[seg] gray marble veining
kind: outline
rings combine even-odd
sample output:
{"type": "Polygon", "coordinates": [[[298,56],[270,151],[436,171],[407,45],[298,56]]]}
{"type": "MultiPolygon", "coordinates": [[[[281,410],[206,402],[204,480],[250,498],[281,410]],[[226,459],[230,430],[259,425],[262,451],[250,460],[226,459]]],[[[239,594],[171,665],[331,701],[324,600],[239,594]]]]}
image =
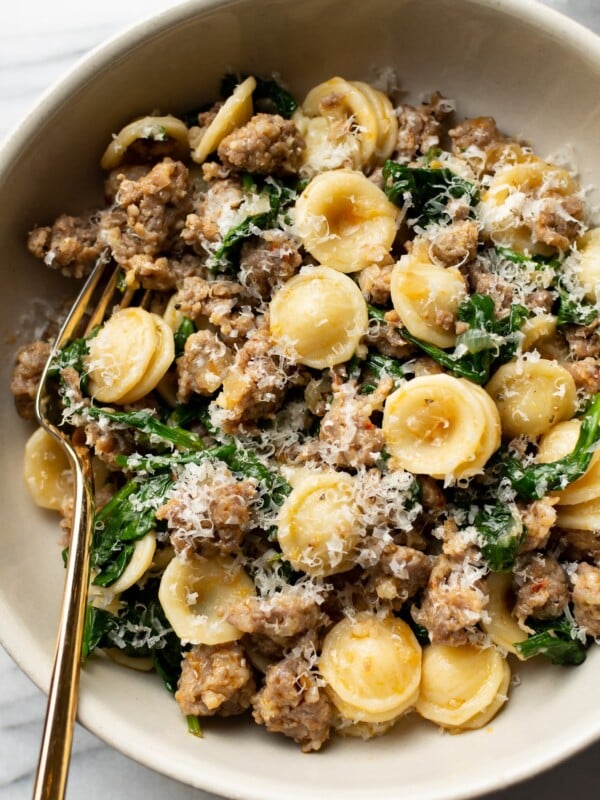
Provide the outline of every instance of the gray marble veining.
{"type": "MultiPolygon", "coordinates": [[[[13,128],[46,88],[92,47],[125,26],[150,13],[174,5],[167,0],[103,0],[101,5],[83,3],[78,0],[22,0],[17,4],[5,0],[0,6],[0,140],[13,128]]],[[[135,800],[157,800],[167,797],[171,800],[211,800],[208,794],[183,786],[129,760],[78,726],[75,738],[68,796],[71,800],[105,800],[109,798],[135,800]]],[[[24,800],[30,796],[45,705],[44,697],[0,647],[0,800],[24,800]]],[[[488,796],[488,800],[563,800],[572,797],[598,796],[600,743],[544,774],[511,789],[488,796]]],[[[546,0],[546,4],[570,16],[600,34],[600,0],[546,0]]]]}

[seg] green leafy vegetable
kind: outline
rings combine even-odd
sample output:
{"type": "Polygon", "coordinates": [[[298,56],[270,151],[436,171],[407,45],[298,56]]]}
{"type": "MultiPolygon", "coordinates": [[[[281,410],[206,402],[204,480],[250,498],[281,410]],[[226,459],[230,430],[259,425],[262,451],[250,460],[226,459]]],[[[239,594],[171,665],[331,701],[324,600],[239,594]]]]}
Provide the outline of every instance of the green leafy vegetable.
{"type": "Polygon", "coordinates": [[[120,577],[130,560],[133,550],[131,543],[141,538],[156,525],[155,512],[165,499],[166,493],[174,482],[170,474],[160,474],[143,480],[134,479],[125,484],[96,515],[91,551],[91,566],[99,571],[93,581],[95,585],[110,586],[120,577]]]}
{"type": "Polygon", "coordinates": [[[88,415],[97,419],[106,419],[121,425],[129,426],[151,438],[166,443],[183,450],[204,450],[204,444],[199,436],[192,432],[176,426],[171,426],[160,422],[152,412],[147,410],[126,411],[117,411],[91,406],[87,410],[88,415]]]}
{"type": "Polygon", "coordinates": [[[558,286],[557,289],[559,296],[559,305],[557,317],[557,326],[561,327],[569,324],[573,324],[586,326],[592,324],[598,317],[598,310],[596,306],[570,295],[562,286],[558,286]]]}
{"type": "Polygon", "coordinates": [[[517,552],[525,537],[525,533],[521,521],[516,517],[508,506],[499,503],[492,505],[484,505],[475,517],[474,524],[482,538],[481,551],[490,569],[495,572],[509,571],[514,567],[517,552]]]}
{"type": "MultiPolygon", "coordinates": [[[[291,118],[298,105],[292,95],[273,79],[256,78],[256,87],[253,93],[253,101],[258,108],[264,106],[265,110],[272,111],[287,119],[291,118]]],[[[232,94],[236,86],[249,76],[229,73],[224,76],[221,85],[221,96],[226,97],[232,94]]]]}
{"type": "Polygon", "coordinates": [[[559,460],[548,463],[532,464],[526,467],[516,458],[505,456],[503,460],[504,473],[521,498],[528,499],[540,499],[550,492],[562,489],[583,475],[592,460],[595,445],[600,441],[600,394],[597,394],[583,418],[579,435],[573,451],[559,460]]]}
{"type": "Polygon", "coordinates": [[[256,234],[256,230],[266,230],[277,226],[279,217],[291,203],[293,203],[297,195],[296,190],[286,186],[280,181],[270,176],[264,182],[260,192],[267,195],[270,207],[268,211],[249,215],[225,234],[219,247],[215,252],[213,257],[216,264],[222,268],[231,268],[231,258],[235,249],[247,238],[256,234]]]}
{"type": "Polygon", "coordinates": [[[117,648],[127,656],[135,658],[151,658],[155,668],[170,692],[175,693],[181,671],[182,649],[181,642],[170,626],[157,598],[158,584],[156,580],[150,580],[141,588],[136,586],[126,591],[121,597],[123,604],[118,614],[113,614],[105,610],[89,605],[86,612],[82,652],[84,660],[96,647],[107,648],[117,648]]]}
{"type": "Polygon", "coordinates": [[[447,210],[448,202],[454,199],[462,199],[473,209],[479,201],[479,192],[476,186],[447,168],[433,169],[422,167],[412,167],[389,160],[383,166],[384,190],[389,200],[400,207],[412,208],[410,224],[424,226],[431,223],[450,222],[451,218],[447,210]]]}
{"type": "Polygon", "coordinates": [[[182,355],[184,351],[185,344],[190,335],[192,335],[195,331],[195,326],[192,320],[186,317],[184,317],[174,335],[175,349],[176,358],[182,355]]]}
{"type": "Polygon", "coordinates": [[[495,318],[493,301],[488,295],[474,294],[460,305],[457,314],[457,319],[468,324],[467,330],[458,336],[454,350],[450,352],[415,337],[406,329],[401,329],[402,337],[419,347],[442,366],[457,376],[466,378],[480,385],[486,383],[493,369],[511,359],[515,352],[519,341],[517,334],[530,313],[524,306],[512,305],[509,315],[500,319],[495,318]]]}
{"type": "Polygon", "coordinates": [[[80,387],[84,393],[87,389],[88,379],[86,367],[84,362],[89,353],[89,341],[97,332],[97,328],[90,336],[76,339],[60,350],[54,357],[48,372],[48,378],[59,378],[62,370],[68,368],[73,368],[79,373],[80,379],[80,387]]]}
{"type": "Polygon", "coordinates": [[[191,734],[199,738],[203,738],[203,731],[201,725],[200,720],[197,716],[189,715],[186,717],[188,732],[191,734]]]}
{"type": "Polygon", "coordinates": [[[404,364],[395,358],[378,353],[369,353],[364,363],[379,379],[383,375],[388,375],[395,379],[400,379],[405,378],[408,372],[404,364]]]}
{"type": "Polygon", "coordinates": [[[575,637],[571,623],[564,616],[559,619],[546,621],[528,620],[528,624],[537,632],[524,641],[515,643],[515,648],[524,658],[528,659],[542,654],[552,662],[559,665],[569,665],[578,666],[586,660],[586,643],[575,637]]]}

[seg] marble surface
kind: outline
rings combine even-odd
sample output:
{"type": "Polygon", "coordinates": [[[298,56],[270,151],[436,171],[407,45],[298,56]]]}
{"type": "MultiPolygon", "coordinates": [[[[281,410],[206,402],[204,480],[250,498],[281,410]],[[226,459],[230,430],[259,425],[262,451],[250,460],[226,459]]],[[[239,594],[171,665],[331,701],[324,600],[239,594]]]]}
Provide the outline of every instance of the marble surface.
{"type": "MultiPolygon", "coordinates": [[[[92,4],[74,0],[21,0],[17,3],[4,0],[0,5],[0,140],[15,126],[46,88],[88,50],[122,28],[156,11],[175,5],[167,0],[108,0],[92,4]]],[[[69,800],[105,800],[109,798],[135,800],[156,800],[167,797],[171,800],[215,800],[214,796],[183,786],[129,760],[79,726],[76,733],[68,793],[69,800]]],[[[23,800],[30,797],[46,700],[0,647],[0,800],[23,800]]],[[[600,756],[600,743],[544,774],[510,789],[488,796],[487,800],[562,800],[571,797],[597,796],[600,756]]],[[[600,33],[600,0],[546,0],[545,4],[559,10],[600,33]]]]}

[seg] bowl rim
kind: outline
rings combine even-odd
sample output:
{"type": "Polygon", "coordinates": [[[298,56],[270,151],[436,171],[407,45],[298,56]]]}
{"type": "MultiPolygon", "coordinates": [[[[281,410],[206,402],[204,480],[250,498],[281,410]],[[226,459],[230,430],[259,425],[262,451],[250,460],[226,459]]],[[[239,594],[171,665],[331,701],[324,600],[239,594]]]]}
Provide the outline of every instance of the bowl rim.
{"type": "MultiPolygon", "coordinates": [[[[181,24],[189,17],[235,6],[251,0],[181,0],[169,8],[146,15],[104,40],[79,59],[43,92],[18,124],[0,142],[0,186],[25,147],[28,140],[47,116],[101,72],[109,69],[113,60],[144,41],[181,24]]],[[[178,769],[160,749],[150,755],[131,738],[119,738],[111,724],[112,718],[98,701],[91,699],[78,712],[77,721],[104,742],[134,760],[177,781],[223,796],[243,800],[281,800],[277,790],[249,784],[238,790],[217,770],[207,770],[199,783],[197,773],[187,769],[178,769]]],[[[577,21],[536,0],[464,0],[472,5],[491,9],[500,14],[523,21],[550,35],[563,39],[569,48],[578,50],[600,68],[600,36],[577,21]]],[[[466,800],[520,782],[562,762],[600,738],[600,717],[597,726],[554,746],[516,766],[502,776],[502,787],[494,777],[463,780],[459,788],[446,787],[421,796],[419,800],[466,800]]],[[[42,659],[28,659],[27,653],[19,648],[18,623],[6,615],[0,613],[0,644],[20,669],[47,695],[50,678],[50,665],[42,659]]]]}

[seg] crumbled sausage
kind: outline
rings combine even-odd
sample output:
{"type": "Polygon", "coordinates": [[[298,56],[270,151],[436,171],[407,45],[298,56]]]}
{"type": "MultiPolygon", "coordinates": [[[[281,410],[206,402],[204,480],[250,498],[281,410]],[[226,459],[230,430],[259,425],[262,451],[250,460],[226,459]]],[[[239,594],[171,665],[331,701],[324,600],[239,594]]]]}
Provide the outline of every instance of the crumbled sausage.
{"type": "Polygon", "coordinates": [[[457,646],[468,642],[475,626],[480,622],[488,601],[488,596],[485,584],[481,579],[482,569],[473,565],[468,559],[456,560],[443,555],[438,558],[432,570],[425,590],[420,608],[412,606],[411,613],[414,620],[428,630],[430,642],[457,646]]]}
{"type": "Polygon", "coordinates": [[[395,265],[393,261],[388,264],[373,264],[358,272],[358,284],[366,300],[377,305],[385,306],[390,303],[391,289],[391,275],[395,265]]]}
{"type": "Polygon", "coordinates": [[[549,192],[539,199],[536,218],[533,227],[534,240],[555,248],[559,250],[566,250],[582,232],[583,203],[580,198],[572,195],[565,196],[557,192],[549,192]]]}
{"type": "Polygon", "coordinates": [[[457,266],[472,260],[476,256],[479,229],[477,223],[472,220],[460,220],[448,226],[440,229],[436,234],[431,244],[430,250],[432,257],[446,267],[457,266]]]}
{"type": "Polygon", "coordinates": [[[564,330],[565,336],[568,343],[571,356],[576,360],[590,358],[596,359],[600,357],[600,320],[596,320],[587,326],[573,325],[566,326],[564,330]]]}
{"type": "Polygon", "coordinates": [[[291,738],[300,745],[303,751],[319,750],[329,736],[333,716],[331,704],[324,690],[320,687],[316,677],[309,670],[309,662],[300,656],[289,656],[267,668],[264,687],[252,698],[253,716],[257,724],[264,724],[270,732],[279,732],[291,738]]]}
{"type": "Polygon", "coordinates": [[[263,300],[268,300],[274,292],[296,273],[303,261],[295,242],[284,232],[277,230],[264,231],[259,237],[253,237],[245,242],[241,249],[239,269],[240,281],[246,288],[249,294],[263,300]]]}
{"type": "Polygon", "coordinates": [[[478,543],[477,532],[472,526],[468,527],[459,527],[454,519],[448,519],[432,531],[433,535],[442,541],[442,551],[446,555],[456,559],[463,559],[473,557],[475,553],[475,547],[478,543]]]}
{"type": "Polygon", "coordinates": [[[556,522],[557,513],[554,507],[558,501],[558,498],[546,497],[519,507],[519,511],[526,535],[525,540],[520,548],[521,553],[546,547],[552,528],[556,522]]]}
{"type": "Polygon", "coordinates": [[[241,343],[256,326],[256,319],[249,305],[245,289],[242,285],[233,281],[221,280],[208,281],[201,277],[193,276],[184,279],[176,298],[176,308],[182,315],[191,319],[201,328],[206,321],[218,328],[221,338],[228,344],[241,343]]]}
{"type": "Polygon", "coordinates": [[[446,499],[442,489],[436,480],[428,476],[420,476],[419,479],[423,507],[426,511],[436,513],[442,511],[446,505],[446,499]]]}
{"type": "Polygon", "coordinates": [[[490,296],[494,303],[496,317],[502,317],[509,313],[513,301],[514,289],[512,285],[494,273],[484,270],[481,264],[476,261],[469,264],[466,269],[468,279],[471,292],[490,296]]]}
{"type": "Polygon", "coordinates": [[[441,129],[441,124],[453,110],[452,104],[436,91],[429,102],[416,107],[406,104],[400,106],[397,111],[399,127],[396,150],[399,157],[410,161],[419,153],[426,154],[431,148],[439,145],[441,129]]]}
{"type": "Polygon", "coordinates": [[[479,117],[466,119],[448,132],[452,140],[452,150],[454,154],[461,155],[468,149],[473,148],[484,150],[492,145],[496,145],[506,139],[500,132],[493,117],[479,117]]]}
{"type": "Polygon", "coordinates": [[[22,347],[17,351],[10,386],[10,390],[14,397],[16,409],[21,417],[31,421],[35,417],[34,404],[42,372],[51,352],[51,345],[44,341],[34,341],[22,347]]]}
{"type": "Polygon", "coordinates": [[[288,175],[297,173],[305,144],[294,122],[275,114],[260,113],[255,115],[244,125],[236,129],[222,140],[218,148],[218,155],[225,166],[231,169],[262,175],[288,175]]]}
{"type": "Polygon", "coordinates": [[[226,554],[238,552],[244,536],[255,524],[253,503],[257,496],[256,482],[251,479],[238,480],[225,465],[204,463],[190,478],[175,485],[167,502],[157,510],[156,518],[160,520],[166,520],[171,533],[171,542],[176,552],[194,552],[210,556],[215,552],[226,554]]]}
{"type": "Polygon", "coordinates": [[[562,365],[572,376],[577,387],[582,389],[590,395],[594,395],[600,392],[600,360],[596,358],[586,357],[579,361],[571,362],[563,362],[562,365]]]}
{"type": "Polygon", "coordinates": [[[28,238],[28,248],[33,255],[43,260],[46,265],[52,269],[58,270],[67,277],[82,278],[90,272],[103,249],[103,245],[98,238],[98,225],[92,216],[82,218],[61,214],[51,227],[39,227],[32,230],[28,238]]]}
{"type": "Polygon", "coordinates": [[[281,405],[287,392],[292,386],[306,383],[305,374],[276,352],[267,330],[263,328],[255,332],[237,353],[233,364],[225,378],[222,390],[216,401],[225,411],[222,427],[226,433],[235,433],[242,426],[255,424],[258,420],[270,418],[281,405]]]}
{"type": "Polygon", "coordinates": [[[368,395],[358,395],[355,381],[333,384],[333,399],[330,407],[321,422],[319,437],[325,460],[338,467],[374,466],[380,458],[384,445],[383,431],[370,418],[376,412],[381,411],[386,398],[393,388],[393,381],[389,378],[383,378],[373,393],[368,395]]]}
{"type": "Polygon", "coordinates": [[[573,608],[573,613],[576,621],[585,631],[590,636],[600,636],[600,568],[585,563],[581,563],[572,577],[573,588],[572,592],[573,608]]]}
{"type": "Polygon", "coordinates": [[[397,313],[393,310],[386,313],[383,321],[378,319],[370,318],[364,340],[365,344],[374,348],[384,355],[404,361],[415,352],[415,347],[404,339],[400,332],[401,321],[397,313]]]}
{"type": "Polygon", "coordinates": [[[121,181],[117,192],[115,206],[100,214],[98,241],[109,247],[116,262],[126,270],[135,270],[129,263],[134,256],[142,255],[156,257],[173,246],[177,241],[190,205],[188,169],[182,163],[166,158],[137,180],[125,178],[121,181]]]}
{"type": "Polygon", "coordinates": [[[381,552],[378,563],[364,572],[367,579],[367,591],[372,590],[380,600],[388,601],[395,610],[400,610],[404,603],[426,585],[432,568],[431,558],[418,550],[409,547],[388,543],[381,552]]]}
{"type": "Polygon", "coordinates": [[[215,333],[208,330],[202,330],[190,335],[186,341],[183,355],[177,359],[176,365],[178,385],[177,396],[178,402],[187,403],[190,399],[193,393],[204,395],[211,395],[221,386],[227,370],[233,362],[233,356],[232,352],[215,333]]]}
{"type": "Polygon", "coordinates": [[[555,529],[553,537],[553,542],[555,541],[560,551],[562,557],[574,561],[592,561],[600,566],[600,531],[595,531],[574,529],[570,530],[560,529],[555,529]]]}
{"type": "Polygon", "coordinates": [[[184,254],[181,259],[170,258],[163,256],[155,257],[145,253],[133,254],[128,260],[127,265],[129,276],[138,282],[145,289],[160,291],[170,291],[176,289],[186,277],[203,277],[207,274],[207,270],[203,262],[195,254],[184,254]]]}
{"type": "Polygon", "coordinates": [[[248,708],[256,687],[242,647],[236,642],[212,645],[195,645],[183,658],[181,675],[175,697],[183,714],[203,717],[216,715],[225,717],[240,714],[248,708]]]}
{"type": "Polygon", "coordinates": [[[92,448],[96,456],[112,470],[117,471],[122,471],[122,466],[117,463],[116,457],[120,455],[129,455],[135,451],[135,441],[131,430],[108,427],[95,420],[91,420],[84,426],[85,442],[88,447],[92,448]]]}
{"type": "Polygon", "coordinates": [[[568,579],[562,567],[553,555],[546,553],[527,553],[518,557],[515,569],[514,585],[516,597],[516,601],[513,614],[519,621],[523,621],[529,616],[539,619],[550,619],[560,616],[569,600],[568,579]]]}
{"type": "Polygon", "coordinates": [[[206,191],[202,192],[194,204],[193,212],[187,215],[181,235],[182,240],[199,255],[205,255],[211,252],[211,248],[220,242],[227,233],[236,223],[231,221],[234,212],[240,208],[244,200],[244,195],[240,181],[232,179],[213,181],[206,191]]]}
{"type": "Polygon", "coordinates": [[[232,606],[227,619],[240,630],[245,633],[262,635],[278,640],[283,637],[293,637],[319,626],[326,619],[321,611],[319,606],[312,597],[289,591],[276,594],[267,598],[249,597],[232,606]]]}
{"type": "Polygon", "coordinates": [[[122,181],[125,179],[136,181],[146,175],[151,170],[151,165],[147,164],[140,165],[122,165],[111,170],[108,174],[104,184],[104,193],[107,204],[111,204],[115,201],[122,181]]]}

